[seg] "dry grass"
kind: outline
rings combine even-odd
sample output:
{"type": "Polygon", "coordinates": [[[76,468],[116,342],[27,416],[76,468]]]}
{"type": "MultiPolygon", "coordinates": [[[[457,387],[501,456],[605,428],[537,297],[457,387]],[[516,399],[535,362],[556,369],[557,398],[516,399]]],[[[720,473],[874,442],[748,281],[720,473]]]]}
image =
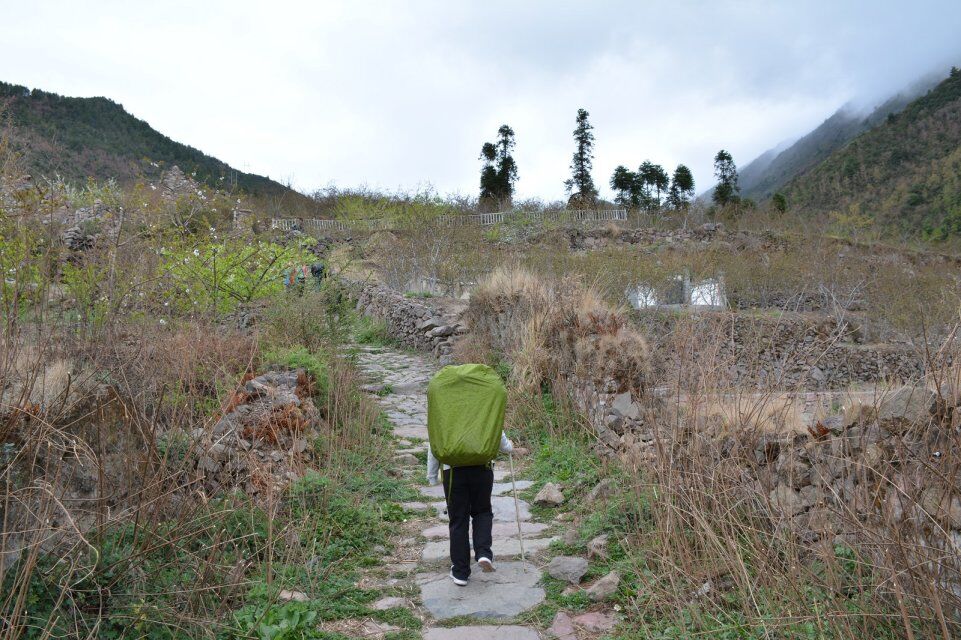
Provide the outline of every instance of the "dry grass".
{"type": "Polygon", "coordinates": [[[603,385],[622,389],[643,390],[647,381],[649,354],[645,340],[627,324],[624,312],[607,305],[594,290],[571,279],[555,282],[535,276],[523,268],[515,266],[496,270],[478,286],[472,296],[465,316],[474,338],[488,350],[503,354],[512,364],[515,377],[525,388],[539,388],[543,382],[566,377],[594,380],[603,385]]]}
{"type": "MultiPolygon", "coordinates": [[[[165,212],[135,203],[141,219],[80,255],[69,255],[59,239],[60,224],[41,224],[46,213],[39,203],[19,202],[14,213],[0,200],[0,261],[5,275],[0,289],[0,637],[220,637],[246,604],[267,602],[275,585],[301,578],[308,561],[339,545],[335,561],[310,574],[311,587],[322,594],[363,545],[343,542],[344,528],[331,523],[333,509],[351,510],[359,492],[341,490],[346,480],[382,467],[386,456],[376,410],[359,392],[357,374],[339,355],[348,315],[337,297],[288,305],[284,300],[262,300],[250,315],[275,318],[287,312],[288,322],[243,329],[235,328],[235,318],[165,304],[171,297],[168,274],[156,270],[162,245],[204,241],[163,226],[165,212]],[[316,394],[324,419],[311,421],[322,445],[296,454],[284,450],[282,461],[237,453],[229,461],[247,466],[216,475],[202,467],[216,421],[243,400],[241,388],[252,373],[264,370],[266,353],[296,346],[310,362],[270,361],[282,367],[308,366],[324,374],[322,390],[304,377],[297,391],[316,394]],[[67,258],[96,276],[68,287],[63,275],[67,258]],[[311,470],[324,476],[313,484],[300,477],[311,470]],[[303,491],[294,496],[286,488],[297,477],[303,491]],[[242,495],[248,483],[261,489],[256,496],[242,495]]],[[[305,433],[304,416],[282,409],[261,435],[268,452],[275,431],[305,433]]],[[[349,535],[371,537],[369,526],[349,535]]]]}
{"type": "MultiPolygon", "coordinates": [[[[695,375],[677,375],[675,380],[697,380],[700,384],[682,389],[672,385],[660,410],[654,455],[643,462],[626,456],[633,501],[646,506],[646,516],[625,529],[629,564],[640,578],[630,614],[636,626],[652,636],[672,627],[677,637],[840,638],[952,638],[961,631],[961,566],[957,553],[956,496],[961,495],[961,446],[952,399],[931,416],[922,403],[923,424],[910,425],[895,418],[879,425],[877,419],[900,387],[880,383],[876,389],[835,393],[803,415],[801,401],[806,396],[770,387],[762,390],[731,387],[725,364],[682,359],[677,366],[696,370],[695,375]],[[817,502],[797,513],[782,496],[800,495],[796,489],[814,486],[817,502]],[[842,429],[817,427],[826,417],[843,414],[842,429]]],[[[926,388],[951,390],[957,371],[947,354],[956,350],[948,343],[938,357],[926,388]]]]}

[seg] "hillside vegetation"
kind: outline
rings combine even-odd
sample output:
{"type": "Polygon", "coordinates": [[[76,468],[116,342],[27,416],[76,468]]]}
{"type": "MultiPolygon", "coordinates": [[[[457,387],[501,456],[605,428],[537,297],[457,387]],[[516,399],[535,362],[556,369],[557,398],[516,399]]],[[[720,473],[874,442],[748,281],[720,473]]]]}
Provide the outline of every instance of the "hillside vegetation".
{"type": "Polygon", "coordinates": [[[856,136],[877,126],[890,114],[900,112],[916,94],[899,94],[883,103],[867,116],[846,104],[815,129],[786,148],[769,150],[744,167],[740,172],[740,184],[743,196],[758,200],[762,200],[770,197],[792,179],[815,167],[856,136]]]}
{"type": "Polygon", "coordinates": [[[86,182],[89,177],[98,180],[115,179],[122,183],[129,183],[141,178],[157,178],[163,168],[175,165],[212,187],[238,189],[255,196],[284,197],[296,202],[308,200],[305,196],[269,178],[236,170],[227,164],[192,147],[176,142],[127,112],[121,105],[103,97],[85,98],[67,97],[37,89],[0,82],[0,110],[7,118],[9,141],[24,170],[48,177],[56,175],[71,181],[86,182]]]}
{"type": "Polygon", "coordinates": [[[929,239],[943,239],[961,233],[961,73],[953,69],[951,75],[928,93],[909,104],[901,113],[888,116],[883,124],[857,137],[812,170],[792,180],[785,190],[792,207],[807,216],[825,214],[848,220],[862,227],[892,228],[904,235],[913,236],[920,234],[929,239]]]}

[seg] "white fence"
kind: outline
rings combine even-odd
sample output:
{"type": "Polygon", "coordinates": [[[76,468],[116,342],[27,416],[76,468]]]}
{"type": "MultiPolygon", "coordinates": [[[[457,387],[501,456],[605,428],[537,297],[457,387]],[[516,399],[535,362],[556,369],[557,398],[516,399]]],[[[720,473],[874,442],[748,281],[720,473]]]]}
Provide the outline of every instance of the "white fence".
{"type": "MultiPolygon", "coordinates": [[[[610,209],[608,210],[568,210],[535,212],[513,211],[463,215],[450,215],[437,217],[434,222],[443,226],[492,226],[498,224],[512,222],[528,222],[532,223],[551,222],[586,222],[627,221],[627,209],[610,209]]],[[[312,231],[339,231],[393,229],[393,222],[389,219],[336,220],[324,219],[271,218],[271,229],[312,231]]]]}

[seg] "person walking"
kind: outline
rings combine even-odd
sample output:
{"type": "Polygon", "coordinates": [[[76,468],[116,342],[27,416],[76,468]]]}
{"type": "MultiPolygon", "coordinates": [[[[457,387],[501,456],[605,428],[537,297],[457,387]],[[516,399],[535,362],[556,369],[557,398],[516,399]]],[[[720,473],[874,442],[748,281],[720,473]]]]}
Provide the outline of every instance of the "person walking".
{"type": "Polygon", "coordinates": [[[492,544],[493,513],[491,499],[493,484],[493,461],[499,453],[510,453],[514,447],[503,431],[508,393],[503,381],[492,368],[482,364],[447,365],[431,379],[427,389],[428,467],[428,483],[433,485],[442,480],[449,519],[451,570],[450,577],[457,586],[466,586],[471,573],[470,532],[472,528],[475,559],[484,572],[495,571],[492,544]]]}
{"type": "MultiPolygon", "coordinates": [[[[441,474],[449,521],[451,569],[450,576],[455,585],[466,586],[471,573],[469,529],[473,531],[473,547],[475,560],[484,572],[495,571],[492,543],[493,511],[491,501],[493,485],[493,463],[477,465],[451,467],[445,464],[441,474]]],[[[434,486],[440,481],[441,465],[428,445],[427,458],[428,463],[427,476],[428,484],[434,486]]],[[[501,431],[499,453],[510,453],[513,449],[512,443],[501,431]]]]}

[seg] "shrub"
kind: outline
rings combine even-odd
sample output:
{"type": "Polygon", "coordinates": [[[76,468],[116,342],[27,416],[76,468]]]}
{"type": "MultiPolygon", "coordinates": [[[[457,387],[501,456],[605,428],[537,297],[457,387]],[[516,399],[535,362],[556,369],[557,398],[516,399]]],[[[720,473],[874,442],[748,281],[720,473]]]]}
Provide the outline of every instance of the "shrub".
{"type": "Polygon", "coordinates": [[[646,340],[628,324],[624,312],[605,303],[594,290],[573,279],[555,281],[539,278],[522,268],[512,267],[497,270],[480,284],[472,296],[465,317],[477,339],[486,345],[487,351],[504,354],[513,364],[514,377],[526,388],[539,388],[543,382],[564,377],[575,377],[593,381],[602,386],[614,385],[617,389],[643,391],[649,375],[649,354],[646,340]]]}
{"type": "Polygon", "coordinates": [[[160,249],[164,260],[161,270],[172,283],[167,292],[168,300],[182,311],[213,311],[224,313],[234,310],[238,305],[280,294],[284,291],[284,279],[287,269],[312,262],[313,258],[307,250],[297,246],[287,247],[264,241],[253,243],[238,239],[216,242],[184,243],[174,247],[160,249]]]}

